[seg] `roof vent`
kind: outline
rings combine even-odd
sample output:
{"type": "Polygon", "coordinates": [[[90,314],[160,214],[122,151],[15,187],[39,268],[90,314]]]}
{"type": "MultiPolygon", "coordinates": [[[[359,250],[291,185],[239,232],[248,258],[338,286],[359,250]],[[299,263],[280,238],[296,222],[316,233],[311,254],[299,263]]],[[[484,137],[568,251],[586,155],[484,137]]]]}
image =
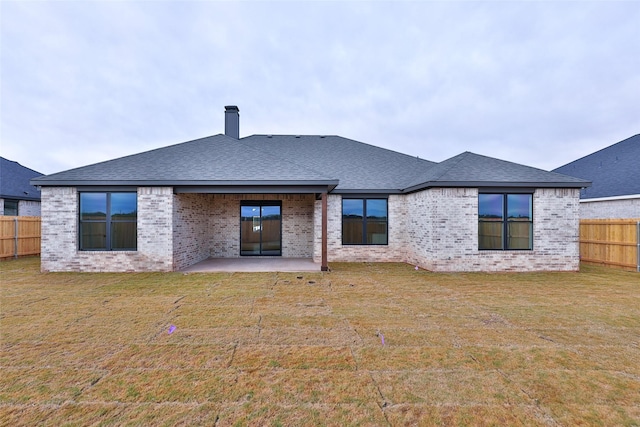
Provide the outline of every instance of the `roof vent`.
{"type": "Polygon", "coordinates": [[[239,110],[237,106],[225,106],[225,135],[239,140],[239,110]]]}

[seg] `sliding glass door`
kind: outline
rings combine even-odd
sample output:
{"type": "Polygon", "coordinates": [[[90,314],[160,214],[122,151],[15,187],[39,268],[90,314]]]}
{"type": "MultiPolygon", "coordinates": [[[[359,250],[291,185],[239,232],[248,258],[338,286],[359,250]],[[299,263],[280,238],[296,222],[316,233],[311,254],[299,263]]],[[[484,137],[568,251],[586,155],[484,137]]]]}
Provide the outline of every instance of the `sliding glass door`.
{"type": "Polygon", "coordinates": [[[281,202],[277,201],[247,201],[241,203],[241,215],[240,238],[241,242],[240,255],[267,255],[280,256],[282,252],[281,243],[281,202]]]}

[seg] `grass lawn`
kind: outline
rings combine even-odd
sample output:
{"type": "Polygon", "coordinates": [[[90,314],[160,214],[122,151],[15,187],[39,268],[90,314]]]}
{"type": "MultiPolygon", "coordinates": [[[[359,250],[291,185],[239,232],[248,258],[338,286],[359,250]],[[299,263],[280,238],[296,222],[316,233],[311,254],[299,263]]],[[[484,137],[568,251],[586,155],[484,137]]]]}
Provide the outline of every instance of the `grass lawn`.
{"type": "Polygon", "coordinates": [[[1,262],[0,327],[0,425],[374,425],[565,425],[640,426],[640,274],[587,266],[579,273],[479,274],[434,274],[402,264],[333,264],[331,273],[132,273],[112,274],[40,273],[38,257],[1,262]]]}

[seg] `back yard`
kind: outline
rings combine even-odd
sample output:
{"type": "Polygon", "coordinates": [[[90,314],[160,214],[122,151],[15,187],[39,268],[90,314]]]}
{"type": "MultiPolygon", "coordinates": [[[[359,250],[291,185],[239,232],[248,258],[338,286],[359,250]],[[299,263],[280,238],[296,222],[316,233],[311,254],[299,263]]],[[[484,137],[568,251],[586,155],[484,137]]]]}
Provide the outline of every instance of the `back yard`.
{"type": "Polygon", "coordinates": [[[402,264],[333,264],[329,273],[105,274],[40,273],[38,257],[0,262],[1,283],[0,424],[5,425],[548,425],[640,425],[640,274],[585,266],[581,273],[499,274],[434,274],[402,264]]]}

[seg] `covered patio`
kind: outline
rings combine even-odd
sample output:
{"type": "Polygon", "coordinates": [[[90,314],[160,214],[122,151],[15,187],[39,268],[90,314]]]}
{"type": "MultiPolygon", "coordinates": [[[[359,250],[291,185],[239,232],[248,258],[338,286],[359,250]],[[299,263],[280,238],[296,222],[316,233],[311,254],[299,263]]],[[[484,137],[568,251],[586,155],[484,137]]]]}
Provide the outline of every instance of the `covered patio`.
{"type": "Polygon", "coordinates": [[[191,188],[177,187],[173,189],[173,243],[174,271],[190,271],[201,268],[212,271],[327,271],[327,187],[279,186],[240,188],[222,188],[214,186],[191,188]],[[301,266],[300,260],[307,260],[301,266]]]}

